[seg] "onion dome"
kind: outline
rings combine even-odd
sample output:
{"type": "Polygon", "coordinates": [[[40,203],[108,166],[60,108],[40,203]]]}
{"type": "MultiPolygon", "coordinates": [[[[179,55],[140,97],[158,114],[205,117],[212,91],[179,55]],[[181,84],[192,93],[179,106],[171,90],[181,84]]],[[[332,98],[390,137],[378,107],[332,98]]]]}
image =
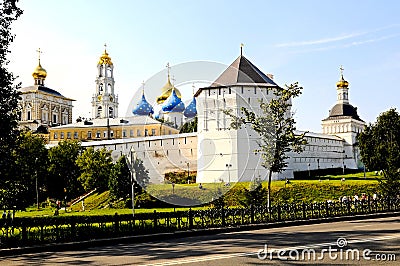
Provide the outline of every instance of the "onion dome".
{"type": "Polygon", "coordinates": [[[348,81],[344,80],[343,75],[341,76],[341,80],[339,80],[336,84],[337,88],[347,88],[349,85],[348,81]]]}
{"type": "Polygon", "coordinates": [[[104,52],[100,58],[98,62],[98,65],[104,64],[113,65],[113,64],[110,57],[109,56],[105,48],[104,51],[104,52]]]}
{"type": "Polygon", "coordinates": [[[177,94],[175,89],[173,89],[171,94],[164,102],[162,106],[162,111],[165,112],[182,112],[186,109],[185,108],[184,104],[181,99],[177,94]]]}
{"type": "Polygon", "coordinates": [[[344,80],[343,75],[343,71],[344,69],[342,65],[340,68],[341,74],[341,78],[336,84],[336,85],[338,89],[343,88],[347,88],[349,84],[348,81],[344,80]]]}
{"type": "Polygon", "coordinates": [[[193,96],[193,100],[190,103],[186,108],[183,113],[185,117],[190,118],[192,118],[196,116],[197,114],[196,104],[196,100],[193,96]]]}
{"type": "Polygon", "coordinates": [[[35,80],[38,79],[45,79],[47,77],[47,73],[45,69],[41,66],[40,62],[40,58],[39,61],[39,62],[38,66],[37,66],[32,74],[32,75],[35,80]]]}
{"type": "Polygon", "coordinates": [[[133,114],[136,115],[149,115],[154,113],[154,109],[153,108],[147,101],[145,97],[144,93],[142,94],[142,98],[141,100],[137,105],[132,111],[133,114]]]}
{"type": "Polygon", "coordinates": [[[156,98],[156,102],[159,104],[163,103],[171,94],[173,90],[175,90],[178,97],[181,98],[181,94],[179,90],[176,88],[174,86],[171,82],[170,79],[170,66],[168,62],[167,67],[168,75],[167,82],[161,90],[161,92],[162,92],[160,96],[156,98]]]}

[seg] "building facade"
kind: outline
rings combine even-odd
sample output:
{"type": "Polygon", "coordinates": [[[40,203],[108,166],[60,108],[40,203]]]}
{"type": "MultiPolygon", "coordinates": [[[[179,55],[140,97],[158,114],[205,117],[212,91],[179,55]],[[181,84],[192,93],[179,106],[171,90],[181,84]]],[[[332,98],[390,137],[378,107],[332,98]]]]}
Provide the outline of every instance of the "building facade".
{"type": "Polygon", "coordinates": [[[119,118],[105,118],[88,120],[51,128],[49,134],[49,139],[51,143],[58,142],[64,140],[95,141],[103,140],[124,139],[142,137],[165,135],[174,134],[178,134],[179,130],[173,127],[169,126],[147,116],[133,116],[135,117],[119,118]]]}
{"type": "Polygon", "coordinates": [[[32,75],[34,79],[34,85],[26,87],[20,88],[21,98],[18,105],[19,119],[19,124],[21,128],[27,128],[33,131],[37,131],[39,129],[43,133],[47,132],[48,128],[55,126],[64,125],[72,123],[72,103],[74,100],[64,96],[57,91],[45,86],[45,80],[47,76],[46,70],[41,66],[40,57],[39,55],[38,65],[35,69],[32,75]]]}

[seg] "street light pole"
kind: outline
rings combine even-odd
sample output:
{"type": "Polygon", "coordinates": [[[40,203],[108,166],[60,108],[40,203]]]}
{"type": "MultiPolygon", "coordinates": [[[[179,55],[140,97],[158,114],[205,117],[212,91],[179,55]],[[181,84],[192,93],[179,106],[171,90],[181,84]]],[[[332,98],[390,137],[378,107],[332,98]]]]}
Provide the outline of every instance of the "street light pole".
{"type": "Polygon", "coordinates": [[[135,201],[134,203],[135,194],[134,185],[135,187],[136,173],[134,167],[134,166],[136,159],[136,155],[135,157],[133,153],[132,150],[130,154],[131,160],[131,172],[130,170],[131,176],[131,194],[132,208],[132,212],[133,218],[135,215],[135,201]]]}
{"type": "Polygon", "coordinates": [[[226,166],[228,170],[228,181],[229,185],[231,181],[230,178],[230,167],[232,167],[232,164],[226,164],[226,166]]]}
{"type": "Polygon", "coordinates": [[[39,198],[38,187],[38,178],[37,163],[38,159],[36,156],[35,161],[35,183],[36,193],[36,197],[37,209],[39,209],[39,200],[38,196],[39,198]]]}
{"type": "Polygon", "coordinates": [[[187,162],[188,174],[188,182],[190,179],[190,167],[188,166],[190,166],[189,162],[187,162]]]}

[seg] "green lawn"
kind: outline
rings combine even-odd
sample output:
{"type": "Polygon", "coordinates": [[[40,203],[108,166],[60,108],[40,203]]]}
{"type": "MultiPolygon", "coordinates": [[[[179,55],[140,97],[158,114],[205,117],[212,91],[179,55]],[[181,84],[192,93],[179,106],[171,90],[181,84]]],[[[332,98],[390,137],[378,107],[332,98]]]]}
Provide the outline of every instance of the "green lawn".
{"type": "MultiPolygon", "coordinates": [[[[293,201],[311,201],[337,200],[342,196],[352,196],[363,193],[372,194],[377,192],[378,178],[374,172],[367,172],[365,179],[363,173],[333,176],[323,176],[318,180],[290,180],[289,185],[282,181],[273,181],[271,185],[273,199],[280,202],[293,201]],[[346,181],[340,181],[344,177],[346,181]]],[[[240,191],[251,186],[251,182],[241,182],[239,183],[232,183],[230,187],[225,186],[221,183],[203,184],[203,190],[199,189],[198,184],[177,184],[172,191],[172,184],[150,185],[147,190],[150,194],[167,201],[172,198],[199,199],[204,202],[209,202],[216,194],[218,190],[230,198],[230,202],[238,203],[238,199],[234,198],[240,196],[240,191]]],[[[109,203],[109,191],[101,193],[96,193],[85,199],[85,211],[82,211],[82,207],[81,202],[75,205],[70,207],[67,212],[60,210],[59,215],[100,215],[131,214],[133,210],[125,208],[110,208],[109,203]]],[[[23,217],[54,216],[55,207],[49,207],[38,210],[32,207],[23,212],[17,212],[16,216],[23,217]]],[[[174,208],[166,208],[148,209],[136,208],[135,213],[148,212],[165,212],[174,211],[174,208]]],[[[175,210],[187,210],[190,208],[177,208],[175,210]]],[[[263,182],[263,186],[267,187],[267,182],[263,182]]],[[[191,208],[194,209],[200,209],[204,207],[191,208]]]]}

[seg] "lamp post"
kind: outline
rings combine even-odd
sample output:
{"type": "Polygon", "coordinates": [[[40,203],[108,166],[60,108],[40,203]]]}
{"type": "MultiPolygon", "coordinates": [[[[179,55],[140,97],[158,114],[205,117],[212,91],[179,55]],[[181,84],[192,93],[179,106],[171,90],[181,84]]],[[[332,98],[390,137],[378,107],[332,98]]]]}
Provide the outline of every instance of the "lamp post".
{"type": "Polygon", "coordinates": [[[38,176],[37,165],[38,157],[36,157],[35,160],[35,183],[36,193],[36,197],[37,209],[39,209],[39,200],[38,196],[39,198],[38,187],[38,176]]]}
{"type": "Polygon", "coordinates": [[[134,165],[136,161],[136,155],[135,153],[131,151],[130,153],[131,163],[130,171],[131,175],[131,194],[132,208],[132,212],[133,218],[135,215],[135,206],[134,202],[135,194],[134,188],[136,179],[136,174],[135,170],[134,165]]]}
{"type": "Polygon", "coordinates": [[[188,179],[188,183],[190,180],[190,163],[188,162],[186,162],[187,166],[187,168],[188,174],[187,172],[188,179]]]}
{"type": "Polygon", "coordinates": [[[308,169],[309,179],[310,177],[310,163],[308,163],[308,169]]]}
{"type": "Polygon", "coordinates": [[[226,164],[226,166],[228,170],[228,181],[229,185],[231,180],[230,179],[230,167],[232,167],[232,164],[226,164]]]}
{"type": "Polygon", "coordinates": [[[345,173],[345,167],[344,160],[343,158],[342,166],[343,172],[343,176],[345,173]]]}
{"type": "Polygon", "coordinates": [[[319,176],[320,172],[319,174],[320,171],[319,158],[317,158],[317,162],[318,174],[317,172],[318,178],[319,176]]]}

